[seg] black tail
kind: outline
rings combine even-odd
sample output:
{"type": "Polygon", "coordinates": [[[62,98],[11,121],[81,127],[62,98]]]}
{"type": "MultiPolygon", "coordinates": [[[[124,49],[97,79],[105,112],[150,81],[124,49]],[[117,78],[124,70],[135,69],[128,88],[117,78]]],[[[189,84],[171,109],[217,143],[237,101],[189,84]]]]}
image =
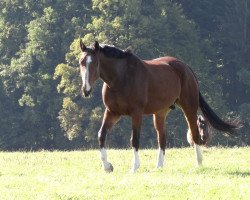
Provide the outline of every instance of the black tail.
{"type": "Polygon", "coordinates": [[[226,122],[221,119],[212,109],[204,99],[200,92],[199,93],[199,105],[201,110],[205,117],[208,121],[211,126],[216,129],[227,133],[231,135],[237,136],[237,134],[236,130],[240,128],[241,128],[241,126],[240,121],[236,120],[232,122],[226,122]]]}

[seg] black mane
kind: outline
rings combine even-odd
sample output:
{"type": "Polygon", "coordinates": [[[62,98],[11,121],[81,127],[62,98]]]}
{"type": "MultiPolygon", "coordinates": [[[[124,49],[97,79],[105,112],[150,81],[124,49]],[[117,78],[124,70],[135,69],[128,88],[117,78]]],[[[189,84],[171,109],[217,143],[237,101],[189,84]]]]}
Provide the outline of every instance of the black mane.
{"type": "Polygon", "coordinates": [[[106,45],[102,47],[100,47],[100,51],[107,57],[114,58],[127,58],[133,55],[130,51],[124,51],[113,46],[106,45]]]}

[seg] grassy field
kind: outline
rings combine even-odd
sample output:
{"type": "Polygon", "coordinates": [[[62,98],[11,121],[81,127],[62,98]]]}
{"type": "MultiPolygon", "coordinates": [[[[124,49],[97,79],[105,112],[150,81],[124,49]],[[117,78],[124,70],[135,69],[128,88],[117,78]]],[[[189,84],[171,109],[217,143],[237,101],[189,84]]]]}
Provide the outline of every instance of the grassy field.
{"type": "Polygon", "coordinates": [[[126,200],[131,199],[203,199],[223,199],[227,200],[232,199],[250,199],[250,147],[244,148],[211,148],[203,150],[204,162],[203,167],[196,167],[195,161],[194,150],[190,148],[176,149],[167,150],[165,158],[165,167],[159,170],[155,169],[156,157],[156,150],[140,150],[141,167],[137,174],[130,174],[129,170],[132,158],[132,150],[108,150],[108,157],[114,168],[114,172],[109,174],[102,171],[98,150],[63,152],[49,152],[45,151],[37,152],[16,152],[10,153],[4,152],[0,152],[0,199],[33,199],[102,199],[122,199],[126,200]]]}

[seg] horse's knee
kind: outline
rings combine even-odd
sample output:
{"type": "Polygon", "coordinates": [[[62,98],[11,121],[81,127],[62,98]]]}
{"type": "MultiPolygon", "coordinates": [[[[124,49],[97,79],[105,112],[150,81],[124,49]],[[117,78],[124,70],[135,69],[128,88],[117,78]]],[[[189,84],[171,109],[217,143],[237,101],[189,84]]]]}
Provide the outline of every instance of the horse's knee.
{"type": "Polygon", "coordinates": [[[187,121],[189,128],[187,135],[187,139],[190,144],[194,144],[193,143],[200,145],[203,145],[204,143],[205,142],[201,139],[197,124],[197,118],[196,114],[192,114],[188,113],[190,114],[185,113],[187,121]]]}
{"type": "Polygon", "coordinates": [[[100,129],[98,133],[98,139],[100,148],[103,148],[105,145],[106,134],[106,130],[102,129],[100,129]]]}

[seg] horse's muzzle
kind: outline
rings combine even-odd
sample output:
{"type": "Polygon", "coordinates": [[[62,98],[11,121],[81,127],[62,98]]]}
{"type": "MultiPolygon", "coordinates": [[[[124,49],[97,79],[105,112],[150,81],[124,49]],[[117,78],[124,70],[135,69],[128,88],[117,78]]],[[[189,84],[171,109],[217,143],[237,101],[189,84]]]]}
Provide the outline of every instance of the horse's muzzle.
{"type": "Polygon", "coordinates": [[[83,92],[84,97],[89,97],[91,93],[92,90],[91,89],[87,91],[85,89],[83,92]]]}

